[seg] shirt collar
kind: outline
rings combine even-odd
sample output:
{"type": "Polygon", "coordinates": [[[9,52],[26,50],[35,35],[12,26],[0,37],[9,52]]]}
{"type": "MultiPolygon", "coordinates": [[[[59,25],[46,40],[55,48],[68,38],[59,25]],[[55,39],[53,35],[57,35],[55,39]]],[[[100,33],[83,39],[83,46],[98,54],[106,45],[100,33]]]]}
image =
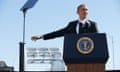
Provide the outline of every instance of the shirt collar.
{"type": "Polygon", "coordinates": [[[87,18],[83,20],[80,20],[80,17],[78,20],[79,23],[85,24],[85,22],[88,22],[87,18]]]}
{"type": "Polygon", "coordinates": [[[79,17],[78,22],[78,24],[81,23],[84,25],[85,23],[89,23],[88,24],[90,27],[91,25],[88,19],[87,18],[81,21],[79,17]]]}

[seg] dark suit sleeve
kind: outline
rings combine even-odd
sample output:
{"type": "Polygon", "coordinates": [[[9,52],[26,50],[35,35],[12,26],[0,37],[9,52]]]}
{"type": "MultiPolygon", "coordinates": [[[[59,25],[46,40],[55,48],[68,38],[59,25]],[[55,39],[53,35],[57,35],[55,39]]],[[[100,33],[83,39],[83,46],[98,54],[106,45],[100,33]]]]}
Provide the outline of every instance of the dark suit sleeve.
{"type": "Polygon", "coordinates": [[[97,23],[94,23],[94,32],[97,33],[98,33],[97,23]]]}
{"type": "Polygon", "coordinates": [[[68,25],[69,26],[67,26],[64,28],[57,31],[56,31],[43,35],[43,38],[44,40],[51,39],[58,37],[64,36],[64,34],[68,32],[70,29],[69,30],[70,26],[70,22],[68,25]]]}
{"type": "Polygon", "coordinates": [[[96,25],[97,25],[96,22],[92,22],[92,26],[91,30],[92,28],[92,33],[98,33],[98,29],[96,25]]]}

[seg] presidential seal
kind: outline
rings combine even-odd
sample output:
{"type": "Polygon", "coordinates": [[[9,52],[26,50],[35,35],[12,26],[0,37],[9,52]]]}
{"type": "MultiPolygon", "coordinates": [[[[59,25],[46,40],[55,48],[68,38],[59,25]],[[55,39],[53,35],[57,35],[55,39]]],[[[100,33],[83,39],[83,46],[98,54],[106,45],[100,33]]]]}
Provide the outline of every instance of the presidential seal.
{"type": "Polygon", "coordinates": [[[77,49],[80,53],[84,54],[88,54],[92,52],[94,48],[94,43],[92,39],[88,37],[83,37],[79,39],[78,38],[77,45],[77,49]]]}

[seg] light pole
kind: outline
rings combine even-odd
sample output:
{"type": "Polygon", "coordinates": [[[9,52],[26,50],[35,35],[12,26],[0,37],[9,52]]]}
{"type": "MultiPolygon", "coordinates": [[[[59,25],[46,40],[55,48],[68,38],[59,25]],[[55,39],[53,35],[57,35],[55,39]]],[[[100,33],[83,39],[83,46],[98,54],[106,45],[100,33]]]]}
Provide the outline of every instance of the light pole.
{"type": "Polygon", "coordinates": [[[25,40],[25,22],[26,14],[27,10],[33,7],[38,0],[27,0],[27,1],[20,10],[23,12],[23,19],[24,17],[23,24],[23,42],[20,42],[19,45],[19,72],[24,72],[24,54],[25,40]]]}

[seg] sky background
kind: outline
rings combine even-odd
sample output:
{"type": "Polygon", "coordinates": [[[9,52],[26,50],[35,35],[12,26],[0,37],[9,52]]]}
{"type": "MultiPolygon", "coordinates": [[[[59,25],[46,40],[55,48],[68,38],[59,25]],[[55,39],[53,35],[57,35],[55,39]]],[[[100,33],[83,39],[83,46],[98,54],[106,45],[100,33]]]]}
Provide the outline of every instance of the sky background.
{"type": "MultiPolygon", "coordinates": [[[[108,61],[106,67],[107,70],[116,69],[120,69],[120,43],[120,34],[119,30],[120,24],[120,1],[118,0],[39,0],[36,4],[32,9],[28,10],[26,17],[26,27],[25,46],[26,48],[31,47],[35,48],[37,47],[41,48],[42,47],[56,47],[62,49],[63,49],[63,37],[54,39],[53,40],[49,40],[43,41],[45,40],[40,40],[35,42],[31,41],[31,36],[36,35],[41,35],[60,29],[64,27],[71,21],[78,19],[78,17],[76,13],[76,9],[78,5],[84,3],[88,5],[89,10],[88,11],[89,13],[87,18],[97,22],[97,25],[100,33],[105,33],[107,34],[107,38],[109,51],[109,56],[110,56],[108,61]]],[[[0,0],[0,61],[4,61],[6,62],[8,66],[14,66],[16,71],[17,70],[19,69],[19,42],[23,41],[22,40],[23,19],[23,14],[20,10],[20,9],[24,4],[27,0],[0,0]]]]}

